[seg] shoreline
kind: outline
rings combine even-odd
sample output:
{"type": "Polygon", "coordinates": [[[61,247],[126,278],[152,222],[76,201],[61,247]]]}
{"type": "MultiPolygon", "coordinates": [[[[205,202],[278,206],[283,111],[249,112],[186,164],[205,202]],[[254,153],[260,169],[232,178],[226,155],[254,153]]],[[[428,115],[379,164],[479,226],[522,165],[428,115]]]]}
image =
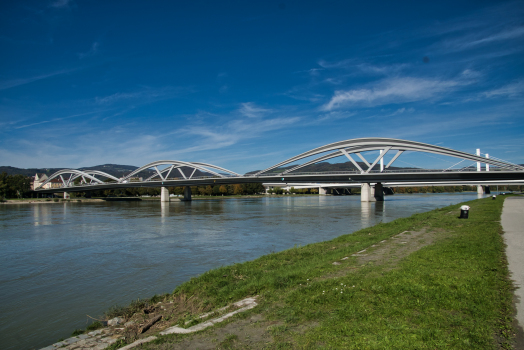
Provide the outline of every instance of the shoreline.
{"type": "MultiPolygon", "coordinates": [[[[468,250],[468,245],[476,245],[471,240],[479,239],[473,231],[482,228],[484,250],[489,251],[490,264],[499,264],[494,275],[492,269],[478,280],[478,262],[473,259],[466,265],[454,266],[456,258],[441,261],[428,271],[441,274],[443,279],[464,269],[461,280],[453,282],[459,286],[480,283],[489,297],[482,303],[489,305],[483,312],[492,315],[487,319],[478,316],[468,303],[471,295],[463,295],[445,285],[429,285],[425,288],[438,288],[439,295],[450,294],[448,303],[459,303],[457,307],[464,319],[454,321],[464,343],[448,344],[450,348],[462,349],[469,342],[477,347],[479,341],[496,341],[502,349],[511,341],[508,320],[513,296],[504,256],[502,239],[498,232],[502,201],[492,201],[489,197],[469,202],[472,212],[468,221],[457,219],[458,209],[462,203],[378,225],[326,241],[263,256],[254,260],[211,270],[180,285],[174,292],[133,303],[126,307],[116,307],[106,313],[106,319],[122,318],[120,324],[106,329],[106,339],[113,339],[107,349],[116,349],[134,341],[144,342],[144,338],[156,337],[154,343],[144,344],[145,348],[156,349],[156,344],[188,345],[192,342],[211,342],[216,339],[225,345],[231,343],[235,348],[250,347],[259,348],[258,343],[242,337],[239,330],[251,332],[263,341],[276,347],[292,340],[294,344],[307,344],[313,339],[322,338],[322,343],[334,346],[344,346],[338,337],[330,336],[332,328],[338,329],[341,324],[331,324],[329,315],[304,316],[320,306],[319,312],[325,308],[337,310],[343,297],[348,296],[352,308],[366,307],[378,290],[387,289],[399,279],[411,274],[415,282],[406,283],[408,300],[418,293],[412,286],[428,283],[418,279],[426,274],[416,271],[423,269],[417,259],[418,255],[427,256],[422,262],[440,258],[432,250],[457,250],[456,254],[473,255],[478,254],[468,250]],[[243,298],[257,295],[260,306],[236,316],[220,325],[194,334],[160,335],[161,331],[174,326],[184,329],[202,323],[206,318],[198,318],[203,314],[211,312],[243,298]],[[480,339],[471,339],[471,333],[482,328],[476,323],[491,324],[490,331],[480,339]],[[145,332],[137,332],[153,316],[161,318],[145,332]],[[499,290],[498,297],[492,298],[494,290],[499,290]],[[483,286],[482,278],[487,278],[490,282],[483,286]],[[332,293],[340,288],[341,297],[332,293]],[[316,319],[313,326],[307,320],[311,318],[316,319]],[[297,327],[306,329],[296,334],[297,327]],[[488,225],[482,215],[489,216],[488,225]],[[449,247],[449,240],[457,242],[449,247]],[[416,269],[408,267],[415,262],[416,269]],[[298,316],[289,318],[290,313],[298,316]],[[462,247],[462,241],[469,243],[462,247]]],[[[352,334],[352,344],[369,345],[371,341],[378,341],[373,333],[389,334],[390,341],[401,341],[402,347],[409,348],[416,344],[411,341],[398,339],[388,331],[390,322],[404,324],[407,319],[388,315],[395,310],[403,314],[414,306],[409,304],[396,305],[399,301],[398,295],[383,306],[378,314],[360,311],[378,325],[372,333],[352,334]],[[388,321],[386,325],[380,323],[384,316],[388,321]]],[[[446,330],[449,316],[445,310],[430,310],[425,311],[433,315],[420,321],[432,328],[446,330]],[[437,319],[439,323],[434,325],[432,319],[437,319]]],[[[416,297],[430,304],[435,302],[434,298],[426,298],[423,293],[416,297]]],[[[437,332],[442,337],[431,337],[430,341],[444,342],[446,335],[437,332]]],[[[357,323],[347,320],[356,327],[361,327],[365,319],[358,319],[357,323]]],[[[414,308],[416,318],[421,318],[419,306],[414,308]]],[[[67,349],[73,349],[76,345],[61,344],[67,349]]],[[[414,335],[423,331],[409,328],[414,335]]],[[[78,345],[83,340],[79,338],[73,342],[78,345]]]]}
{"type": "MultiPolygon", "coordinates": [[[[19,204],[68,203],[80,203],[116,201],[124,201],[128,200],[133,201],[160,201],[160,196],[156,197],[108,197],[86,198],[83,197],[66,199],[60,198],[54,198],[38,199],[34,198],[28,199],[8,199],[0,204],[8,205],[19,204]]],[[[198,195],[192,196],[192,200],[203,200],[210,199],[214,200],[229,199],[252,198],[269,198],[292,197],[309,197],[332,196],[340,197],[351,196],[360,196],[360,193],[348,195],[337,195],[327,194],[323,195],[315,194],[299,194],[295,195],[289,194],[283,194],[279,195],[273,194],[247,195],[214,196],[200,196],[198,195]]],[[[439,194],[473,193],[473,191],[463,191],[461,192],[452,192],[432,193],[428,192],[424,193],[401,193],[401,195],[422,194],[439,194]]],[[[169,197],[171,198],[170,202],[183,201],[180,197],[169,197]]]]}

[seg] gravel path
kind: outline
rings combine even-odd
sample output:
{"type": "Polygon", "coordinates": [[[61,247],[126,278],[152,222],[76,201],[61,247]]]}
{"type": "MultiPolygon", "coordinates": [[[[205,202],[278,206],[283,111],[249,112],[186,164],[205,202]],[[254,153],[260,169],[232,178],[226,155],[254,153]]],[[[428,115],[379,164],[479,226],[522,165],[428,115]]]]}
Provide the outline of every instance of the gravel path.
{"type": "Polygon", "coordinates": [[[506,197],[504,204],[501,219],[501,224],[503,228],[505,242],[507,246],[506,249],[511,276],[517,288],[515,292],[516,298],[516,307],[517,313],[516,318],[518,322],[517,342],[516,349],[524,349],[524,257],[524,196],[506,197]]]}

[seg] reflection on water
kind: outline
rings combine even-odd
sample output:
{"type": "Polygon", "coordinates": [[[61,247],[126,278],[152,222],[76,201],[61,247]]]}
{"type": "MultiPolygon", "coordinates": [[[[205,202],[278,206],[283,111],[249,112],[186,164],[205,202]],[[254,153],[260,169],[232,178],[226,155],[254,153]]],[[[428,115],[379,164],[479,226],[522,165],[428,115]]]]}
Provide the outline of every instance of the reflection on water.
{"type": "Polygon", "coordinates": [[[46,203],[35,205],[0,205],[0,306],[0,336],[3,349],[26,349],[46,346],[63,337],[67,337],[76,328],[85,328],[88,315],[99,315],[115,304],[125,304],[134,299],[172,291],[179,284],[214,267],[250,260],[270,252],[330,239],[356,230],[447,205],[477,198],[477,193],[465,194],[440,194],[396,195],[387,197],[385,202],[360,203],[360,196],[298,196],[207,200],[164,203],[157,201],[77,203],[46,203]]]}

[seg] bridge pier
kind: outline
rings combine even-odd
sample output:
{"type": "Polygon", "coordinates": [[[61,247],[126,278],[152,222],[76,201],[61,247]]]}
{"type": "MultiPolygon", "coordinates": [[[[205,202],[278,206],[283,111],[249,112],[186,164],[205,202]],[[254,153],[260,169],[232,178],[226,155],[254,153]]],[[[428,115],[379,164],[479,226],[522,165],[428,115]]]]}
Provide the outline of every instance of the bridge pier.
{"type": "Polygon", "coordinates": [[[374,201],[374,197],[372,195],[372,189],[369,183],[362,183],[361,186],[361,202],[369,202],[374,201]]]}
{"type": "Polygon", "coordinates": [[[192,193],[191,192],[191,187],[189,186],[185,186],[184,189],[184,196],[182,200],[183,201],[189,201],[193,200],[191,198],[192,193]]]}
{"type": "Polygon", "coordinates": [[[161,202],[168,202],[170,201],[169,192],[167,188],[165,187],[161,187],[161,191],[160,189],[161,195],[161,202]]]}
{"type": "Polygon", "coordinates": [[[378,182],[374,187],[374,197],[376,201],[384,201],[384,194],[383,187],[382,183],[378,182]]]}
{"type": "Polygon", "coordinates": [[[477,193],[480,194],[484,194],[484,187],[483,189],[482,185],[477,185],[477,193]]]}
{"type": "Polygon", "coordinates": [[[319,187],[319,195],[324,195],[331,194],[331,190],[332,190],[331,188],[327,188],[319,187]]]}
{"type": "Polygon", "coordinates": [[[362,183],[361,188],[361,202],[367,202],[384,201],[384,195],[383,186],[381,182],[375,184],[375,186],[372,186],[368,183],[362,183]]]}

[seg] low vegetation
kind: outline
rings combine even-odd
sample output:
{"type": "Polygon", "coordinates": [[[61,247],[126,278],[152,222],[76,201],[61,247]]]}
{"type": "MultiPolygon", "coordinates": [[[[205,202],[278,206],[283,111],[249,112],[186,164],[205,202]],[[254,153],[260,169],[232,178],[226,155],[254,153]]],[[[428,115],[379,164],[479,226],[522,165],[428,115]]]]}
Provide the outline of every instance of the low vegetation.
{"type": "MultiPolygon", "coordinates": [[[[171,294],[155,296],[154,300],[138,301],[125,308],[111,310],[106,317],[122,316],[139,320],[163,314],[163,321],[142,336],[149,336],[170,325],[190,326],[198,322],[198,315],[230,304],[246,297],[258,295],[259,306],[220,325],[196,334],[161,336],[153,342],[141,346],[148,349],[169,349],[182,345],[187,348],[206,341],[218,348],[327,349],[510,349],[512,336],[512,285],[508,277],[501,227],[499,223],[503,198],[485,199],[467,202],[471,208],[468,220],[458,219],[460,205],[455,205],[378,225],[325,242],[313,244],[263,256],[255,260],[212,270],[181,285],[171,294]],[[248,330],[260,329],[257,337],[247,337],[248,330]],[[158,301],[167,306],[155,306],[158,301]]],[[[127,341],[121,340],[114,348],[124,345],[127,341]]]]}

